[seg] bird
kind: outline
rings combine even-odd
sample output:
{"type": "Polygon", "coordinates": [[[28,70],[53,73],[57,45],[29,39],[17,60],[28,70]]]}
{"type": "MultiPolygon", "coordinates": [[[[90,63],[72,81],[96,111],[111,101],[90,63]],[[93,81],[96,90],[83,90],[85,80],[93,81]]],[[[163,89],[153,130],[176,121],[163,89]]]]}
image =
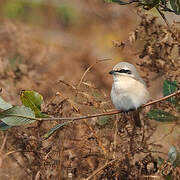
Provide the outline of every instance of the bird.
{"type": "MultiPolygon", "coordinates": [[[[145,83],[137,71],[134,65],[127,62],[121,62],[114,66],[113,70],[108,73],[113,76],[113,80],[111,92],[111,99],[116,109],[120,110],[123,112],[128,112],[133,110],[136,112],[138,112],[138,108],[143,104],[147,103],[150,97],[150,95],[148,91],[145,83]]],[[[141,127],[141,122],[139,116],[139,112],[138,115],[138,119],[137,117],[137,113],[135,113],[134,112],[135,116],[134,122],[135,126],[141,127]]]]}

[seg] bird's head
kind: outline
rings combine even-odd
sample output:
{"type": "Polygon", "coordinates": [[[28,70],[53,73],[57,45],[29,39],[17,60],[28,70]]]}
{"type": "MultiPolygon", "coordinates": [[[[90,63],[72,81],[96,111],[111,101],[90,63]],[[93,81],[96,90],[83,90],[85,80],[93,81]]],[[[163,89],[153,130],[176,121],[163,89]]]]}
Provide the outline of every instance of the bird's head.
{"type": "Polygon", "coordinates": [[[127,62],[121,62],[119,63],[115,66],[114,66],[113,70],[109,72],[110,75],[114,75],[113,76],[114,81],[122,80],[123,76],[128,77],[134,78],[134,79],[138,80],[144,84],[145,84],[144,82],[137,71],[134,65],[131,64],[127,62]]]}

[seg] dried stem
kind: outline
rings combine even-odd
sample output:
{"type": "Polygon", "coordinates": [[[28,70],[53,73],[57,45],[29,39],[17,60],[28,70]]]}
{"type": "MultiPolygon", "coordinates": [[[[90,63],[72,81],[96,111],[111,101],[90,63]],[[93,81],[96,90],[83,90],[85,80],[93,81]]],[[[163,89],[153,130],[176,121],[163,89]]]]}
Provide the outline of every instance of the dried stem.
{"type": "Polygon", "coordinates": [[[160,8],[156,8],[159,13],[163,19],[167,26],[170,31],[170,26],[168,22],[168,21],[165,16],[159,9],[160,8]]]}
{"type": "Polygon", "coordinates": [[[116,114],[115,123],[114,137],[114,141],[113,146],[114,150],[113,157],[115,160],[116,156],[116,152],[117,144],[117,140],[118,126],[118,118],[119,120],[118,114],[116,114]]]}
{"type": "Polygon", "coordinates": [[[104,164],[106,165],[104,165],[98,169],[93,172],[92,175],[91,175],[87,178],[83,180],[89,180],[93,177],[98,173],[109,165],[113,163],[119,159],[114,159],[106,163],[104,164]]]}
{"type": "MultiPolygon", "coordinates": [[[[122,160],[122,157],[117,157],[119,158],[116,158],[112,160],[110,160],[110,161],[105,163],[104,165],[96,170],[88,177],[83,180],[89,180],[95,176],[97,174],[108,166],[112,164],[116,161],[122,160]]],[[[124,157],[126,156],[130,156],[130,155],[129,151],[128,153],[126,153],[125,152],[124,157]]]]}
{"type": "Polygon", "coordinates": [[[158,99],[145,104],[141,106],[143,108],[150,105],[154,104],[161,101],[167,100],[169,98],[177,95],[180,94],[180,90],[178,90],[173,93],[169,95],[158,99]]]}

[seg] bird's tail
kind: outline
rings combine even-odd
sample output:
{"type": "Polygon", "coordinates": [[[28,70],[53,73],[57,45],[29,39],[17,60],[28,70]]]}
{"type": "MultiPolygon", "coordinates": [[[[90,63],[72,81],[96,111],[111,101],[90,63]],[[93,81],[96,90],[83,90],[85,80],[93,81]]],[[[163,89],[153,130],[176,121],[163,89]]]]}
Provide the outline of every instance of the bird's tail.
{"type": "Polygon", "coordinates": [[[135,110],[132,112],[132,116],[135,126],[142,128],[141,127],[141,122],[139,112],[139,110],[135,110]]]}

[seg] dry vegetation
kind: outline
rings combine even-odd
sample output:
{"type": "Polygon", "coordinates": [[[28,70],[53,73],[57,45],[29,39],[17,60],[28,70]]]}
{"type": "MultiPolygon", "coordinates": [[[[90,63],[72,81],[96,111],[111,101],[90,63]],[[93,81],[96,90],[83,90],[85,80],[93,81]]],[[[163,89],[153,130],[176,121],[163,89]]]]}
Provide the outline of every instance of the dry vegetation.
{"type": "MultiPolygon", "coordinates": [[[[13,128],[1,133],[0,179],[34,179],[38,180],[61,179],[126,179],[163,179],[163,175],[171,174],[174,179],[180,179],[180,171],[179,167],[174,168],[171,164],[166,162],[160,167],[157,160],[158,156],[166,160],[169,147],[174,144],[180,150],[179,121],[169,124],[165,124],[149,120],[147,116],[150,106],[141,112],[141,116],[143,123],[143,129],[135,129],[126,116],[120,115],[81,120],[72,123],[62,128],[47,140],[42,140],[42,136],[51,128],[61,122],[38,122],[31,125],[13,128]]],[[[0,85],[2,89],[2,96],[8,101],[15,105],[20,103],[18,93],[23,89],[35,90],[42,94],[45,100],[43,107],[43,111],[55,117],[67,117],[92,114],[109,111],[113,108],[109,96],[111,81],[106,72],[112,67],[108,65],[110,61],[105,61],[94,65],[81,81],[80,80],[85,70],[97,60],[97,55],[95,52],[96,46],[88,44],[83,39],[88,35],[84,34],[79,37],[79,43],[76,42],[78,38],[71,37],[70,43],[64,44],[67,39],[60,39],[60,44],[43,41],[41,39],[46,33],[18,21],[15,22],[5,19],[0,27],[0,85]]],[[[115,51],[125,58],[133,60],[129,62],[136,63],[143,77],[147,83],[153,97],[160,97],[162,92],[161,88],[162,80],[167,79],[180,82],[179,74],[180,64],[180,33],[179,24],[175,23],[168,29],[166,25],[162,25],[158,23],[156,18],[139,13],[140,21],[136,29],[124,42],[114,42],[115,51]]],[[[115,25],[114,30],[118,29],[120,25],[117,19],[112,16],[113,9],[106,9],[106,13],[102,12],[101,6],[97,5],[94,11],[98,12],[103,17],[103,21],[99,20],[102,24],[108,20],[107,26],[115,25]]],[[[176,114],[175,108],[167,102],[164,101],[153,106],[176,114]]],[[[79,25],[73,29],[76,36],[83,32],[86,28],[79,25]],[[81,32],[77,31],[79,27],[81,32]]],[[[97,25],[87,18],[85,19],[91,21],[89,27],[93,29],[97,25]]],[[[101,25],[101,29],[103,29],[105,25],[101,25]]],[[[99,15],[95,14],[93,18],[99,15]]],[[[122,20],[122,23],[127,20],[122,20]]]]}

